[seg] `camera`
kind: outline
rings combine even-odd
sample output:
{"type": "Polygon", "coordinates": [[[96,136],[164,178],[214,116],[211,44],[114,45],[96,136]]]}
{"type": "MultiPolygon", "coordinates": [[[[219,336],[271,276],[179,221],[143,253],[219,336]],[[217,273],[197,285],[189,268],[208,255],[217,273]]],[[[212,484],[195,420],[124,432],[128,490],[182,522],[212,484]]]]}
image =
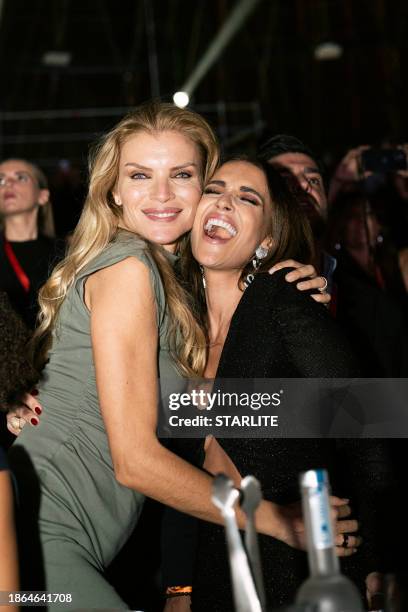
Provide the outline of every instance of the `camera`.
{"type": "Polygon", "coordinates": [[[376,173],[385,174],[407,169],[407,158],[404,150],[395,148],[391,149],[371,148],[362,152],[361,157],[362,166],[364,171],[369,171],[376,173]]]}

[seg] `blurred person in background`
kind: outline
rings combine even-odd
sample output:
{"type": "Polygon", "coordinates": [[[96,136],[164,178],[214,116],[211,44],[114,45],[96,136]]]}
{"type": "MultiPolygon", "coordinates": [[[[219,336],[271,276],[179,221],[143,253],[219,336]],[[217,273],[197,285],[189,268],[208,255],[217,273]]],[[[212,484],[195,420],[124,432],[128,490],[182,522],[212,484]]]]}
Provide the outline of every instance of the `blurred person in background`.
{"type": "MultiPolygon", "coordinates": [[[[332,294],[331,311],[342,326],[351,343],[359,359],[360,368],[363,375],[373,377],[393,376],[398,377],[408,375],[407,348],[404,329],[405,321],[402,304],[390,296],[390,287],[403,299],[405,293],[398,266],[392,266],[390,257],[385,258],[384,267],[387,271],[387,286],[378,287],[376,294],[377,302],[392,303],[395,320],[401,325],[393,325],[394,332],[390,331],[388,318],[391,312],[385,307],[374,308],[372,302],[367,309],[366,284],[356,284],[344,258],[339,256],[338,250],[328,250],[326,241],[327,223],[330,209],[325,187],[323,167],[312,151],[296,137],[289,135],[276,135],[259,148],[259,156],[279,170],[282,175],[286,177],[296,194],[300,205],[305,208],[312,227],[316,252],[315,265],[328,280],[330,293],[332,294]]],[[[348,153],[340,164],[330,185],[329,199],[331,203],[340,191],[357,190],[359,181],[358,158],[365,147],[361,147],[348,153]]],[[[378,232],[375,238],[375,247],[380,247],[382,234],[378,232]]],[[[379,274],[375,273],[373,278],[379,278],[379,274]]],[[[374,245],[368,248],[372,252],[374,245]]]]}
{"type": "Polygon", "coordinates": [[[53,218],[47,179],[40,168],[27,160],[19,159],[8,159],[0,162],[0,289],[8,294],[13,307],[30,329],[34,327],[37,311],[37,292],[47,279],[52,265],[56,259],[56,245],[53,218]]]}
{"type": "Polygon", "coordinates": [[[305,211],[311,225],[314,239],[315,265],[328,282],[328,291],[332,293],[332,285],[333,275],[336,265],[335,259],[323,249],[323,239],[326,226],[328,205],[323,175],[324,173],[322,165],[310,149],[296,137],[291,135],[281,134],[273,137],[266,141],[259,149],[259,157],[273,166],[288,182],[300,205],[305,211]]]}
{"type": "MultiPolygon", "coordinates": [[[[406,162],[408,155],[408,144],[401,144],[392,149],[384,143],[382,150],[385,154],[376,168],[367,162],[367,144],[349,150],[337,166],[330,183],[329,195],[330,209],[327,245],[335,254],[339,264],[336,275],[340,287],[345,289],[338,296],[338,317],[346,330],[363,367],[366,376],[393,377],[406,377],[408,372],[407,292],[408,288],[408,173],[406,162]],[[405,152],[405,167],[393,167],[389,163],[401,151],[405,152]]],[[[395,472],[401,492],[405,491],[405,470],[407,443],[405,438],[391,440],[390,447],[395,472]]],[[[399,522],[403,543],[402,550],[407,545],[403,521],[395,507],[395,520],[399,522]]],[[[396,565],[406,572],[406,559],[396,556],[396,565]]]]}
{"type": "MultiPolygon", "coordinates": [[[[371,148],[367,145],[362,145],[349,150],[337,166],[330,182],[329,193],[329,204],[334,203],[341,194],[358,191],[363,191],[368,197],[370,201],[377,200],[377,207],[376,212],[381,222],[386,226],[391,240],[398,252],[397,257],[401,275],[404,283],[405,289],[408,293],[408,169],[396,169],[392,171],[388,168],[379,166],[375,172],[364,167],[364,152],[371,148]],[[382,204],[378,205],[380,199],[382,204]]],[[[379,149],[388,154],[399,151],[405,153],[405,165],[408,155],[408,144],[400,144],[393,148],[387,142],[379,149]]],[[[383,163],[387,163],[386,157],[383,163]]]]}
{"type": "Polygon", "coordinates": [[[334,254],[337,260],[336,281],[341,289],[338,293],[337,304],[337,320],[344,328],[356,354],[359,358],[364,376],[391,377],[403,377],[408,375],[408,340],[407,319],[404,309],[406,298],[405,288],[398,262],[397,252],[390,241],[375,209],[376,202],[374,197],[370,202],[365,194],[360,191],[338,194],[330,209],[326,242],[328,250],[334,254]]]}

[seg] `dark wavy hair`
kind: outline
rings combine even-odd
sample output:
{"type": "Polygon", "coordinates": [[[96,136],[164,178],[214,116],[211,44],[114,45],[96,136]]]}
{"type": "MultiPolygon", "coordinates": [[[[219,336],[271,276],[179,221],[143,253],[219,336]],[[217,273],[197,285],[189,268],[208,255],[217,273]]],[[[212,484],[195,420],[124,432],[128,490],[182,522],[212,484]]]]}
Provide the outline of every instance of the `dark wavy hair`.
{"type": "Polygon", "coordinates": [[[30,333],[22,321],[12,308],[9,301],[6,293],[0,291],[0,410],[6,411],[9,404],[13,403],[24,393],[32,389],[39,377],[37,372],[31,364],[27,343],[30,337],[30,333]]]}
{"type": "MultiPolygon", "coordinates": [[[[312,263],[314,255],[313,237],[310,225],[306,215],[299,205],[294,194],[290,189],[286,181],[277,170],[265,161],[243,155],[223,160],[222,164],[235,161],[243,161],[259,168],[265,175],[272,204],[270,224],[266,233],[272,237],[273,245],[268,254],[256,272],[256,274],[265,273],[277,262],[288,259],[292,259],[305,263],[312,263]]],[[[190,288],[203,316],[206,310],[206,305],[201,273],[199,265],[192,255],[190,240],[180,258],[179,270],[182,282],[190,288]]],[[[243,269],[240,278],[240,288],[244,288],[244,281],[248,274],[253,272],[252,255],[247,264],[243,269]]]]}

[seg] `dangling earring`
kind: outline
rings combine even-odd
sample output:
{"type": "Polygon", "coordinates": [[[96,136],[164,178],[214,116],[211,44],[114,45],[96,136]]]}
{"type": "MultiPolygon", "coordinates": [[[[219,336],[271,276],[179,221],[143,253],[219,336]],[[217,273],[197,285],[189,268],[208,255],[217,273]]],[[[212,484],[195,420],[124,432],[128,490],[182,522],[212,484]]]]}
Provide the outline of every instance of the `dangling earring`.
{"type": "MultiPolygon", "coordinates": [[[[256,249],[255,254],[256,258],[259,260],[266,258],[266,257],[268,254],[268,249],[267,249],[261,245],[256,249]]],[[[258,266],[259,268],[259,263],[261,262],[258,262],[258,266]]]]}
{"type": "MultiPolygon", "coordinates": [[[[255,250],[255,255],[252,261],[252,264],[255,272],[259,267],[262,259],[266,258],[269,251],[261,245],[255,250]]],[[[249,273],[243,283],[246,289],[254,279],[254,273],[249,273]]]]}
{"type": "Polygon", "coordinates": [[[204,290],[206,289],[206,282],[205,277],[204,270],[203,266],[200,265],[200,270],[202,277],[202,282],[204,290]]]}

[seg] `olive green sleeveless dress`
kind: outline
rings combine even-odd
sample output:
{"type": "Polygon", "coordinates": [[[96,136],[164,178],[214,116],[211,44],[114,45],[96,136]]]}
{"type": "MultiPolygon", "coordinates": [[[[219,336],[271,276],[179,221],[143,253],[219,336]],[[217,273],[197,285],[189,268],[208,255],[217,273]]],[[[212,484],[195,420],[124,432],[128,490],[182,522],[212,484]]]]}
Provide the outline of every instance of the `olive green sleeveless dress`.
{"type": "MultiPolygon", "coordinates": [[[[39,428],[25,427],[9,453],[10,464],[17,477],[22,513],[18,521],[23,569],[23,588],[39,590],[34,578],[37,568],[36,549],[43,559],[45,589],[51,593],[72,594],[72,608],[101,608],[122,609],[127,607],[103,576],[103,572],[130,535],[137,521],[143,505],[143,495],[118,483],[115,478],[107,437],[98,402],[90,332],[90,314],[84,302],[84,282],[89,275],[129,257],[136,257],[148,267],[157,305],[157,321],[160,342],[158,359],[159,375],[176,388],[181,381],[169,353],[166,338],[168,324],[163,286],[156,266],[143,241],[132,233],[120,230],[112,243],[79,273],[61,308],[48,364],[45,369],[39,400],[44,409],[39,428]]],[[[162,396],[172,389],[161,389],[162,396]]],[[[139,560],[135,558],[134,572],[139,560]]]]}

